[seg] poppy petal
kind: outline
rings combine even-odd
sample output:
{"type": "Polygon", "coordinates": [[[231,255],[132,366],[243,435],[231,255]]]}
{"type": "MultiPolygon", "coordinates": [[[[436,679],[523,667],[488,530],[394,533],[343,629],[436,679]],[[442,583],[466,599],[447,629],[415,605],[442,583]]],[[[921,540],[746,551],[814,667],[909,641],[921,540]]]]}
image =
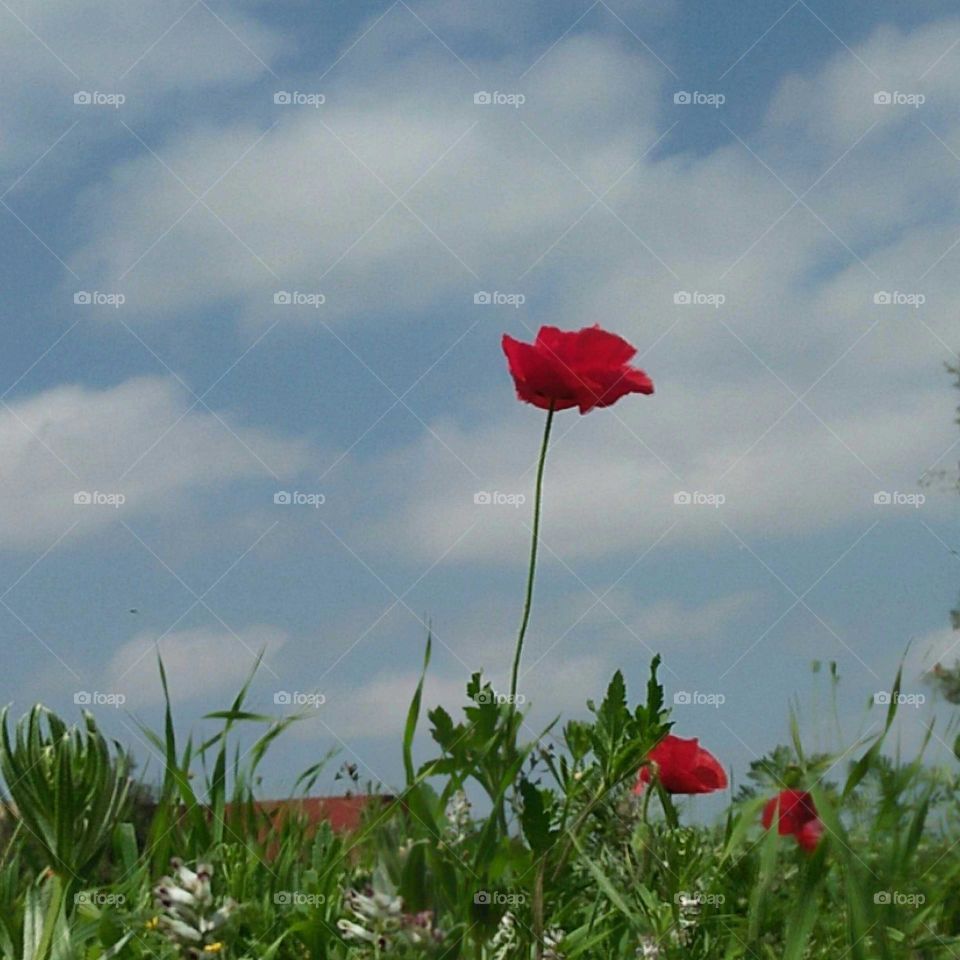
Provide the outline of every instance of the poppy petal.
{"type": "Polygon", "coordinates": [[[576,405],[582,414],[597,407],[609,406],[629,393],[653,394],[653,383],[644,371],[629,366],[628,361],[636,354],[636,349],[624,339],[595,325],[578,331],[564,331],[552,326],[541,327],[533,344],[526,344],[504,335],[503,346],[519,399],[545,409],[565,409],[576,405]]]}

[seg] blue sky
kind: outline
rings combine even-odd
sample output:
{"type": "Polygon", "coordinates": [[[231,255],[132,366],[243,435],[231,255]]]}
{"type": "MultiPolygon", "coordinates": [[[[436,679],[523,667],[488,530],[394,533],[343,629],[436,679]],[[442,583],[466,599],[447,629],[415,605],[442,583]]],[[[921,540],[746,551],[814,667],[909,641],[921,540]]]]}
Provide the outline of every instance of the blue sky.
{"type": "MultiPolygon", "coordinates": [[[[559,420],[548,467],[541,573],[521,689],[533,705],[530,724],[580,712],[619,666],[639,693],[652,652],[662,652],[667,692],[723,695],[722,707],[677,704],[677,733],[700,736],[735,771],[785,738],[789,698],[811,693],[810,661],[838,660],[847,735],[879,722],[864,706],[891,678],[908,643],[906,690],[924,694],[923,668],[955,654],[947,615],[958,591],[955,493],[917,483],[928,470],[954,470],[959,446],[947,363],[957,357],[960,24],[946,4],[701,3],[341,3],[75,2],[0,4],[0,77],[10,94],[0,107],[0,280],[5,337],[0,366],[0,623],[6,654],[0,697],[23,710],[37,698],[72,716],[78,691],[123,697],[123,708],[99,710],[107,728],[148,758],[134,719],[158,722],[157,648],[168,664],[182,730],[227,701],[262,647],[267,651],[252,700],[272,711],[277,692],[322,693],[325,702],[275,757],[267,779],[276,793],[334,745],[372,781],[397,783],[401,721],[418,673],[428,618],[438,639],[427,700],[456,706],[470,671],[482,668],[504,688],[522,593],[540,412],[516,403],[498,344],[503,331],[529,339],[542,322],[572,328],[598,322],[635,342],[658,394],[559,420]],[[526,496],[521,508],[473,503],[480,490],[526,496]],[[721,495],[721,506],[674,503],[681,491],[721,495]],[[280,490],[323,503],[274,504],[280,490]],[[81,490],[124,502],[73,503],[81,490]],[[508,303],[474,303],[479,292],[504,294],[508,303]]],[[[903,715],[903,743],[918,743],[929,704],[903,715]]]]}

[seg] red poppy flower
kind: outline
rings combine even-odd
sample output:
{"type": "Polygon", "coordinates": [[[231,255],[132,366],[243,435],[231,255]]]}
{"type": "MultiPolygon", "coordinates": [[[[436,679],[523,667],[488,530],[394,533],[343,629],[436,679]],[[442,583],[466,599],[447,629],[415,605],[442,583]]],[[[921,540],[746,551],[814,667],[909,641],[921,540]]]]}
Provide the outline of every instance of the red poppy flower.
{"type": "Polygon", "coordinates": [[[811,794],[805,791],[793,790],[784,790],[767,802],[762,813],[762,823],[765,829],[770,829],[779,806],[778,831],[780,835],[793,835],[800,847],[809,852],[813,851],[819,843],[824,827],[819,817],[811,794]]]}
{"type": "MultiPolygon", "coordinates": [[[[727,788],[728,783],[726,773],[716,758],[700,746],[697,738],[686,739],[668,735],[648,753],[648,759],[656,764],[659,781],[667,792],[673,794],[704,794],[727,788]]],[[[634,792],[640,794],[653,777],[650,765],[645,765],[639,772],[634,792]]]]}
{"type": "Polygon", "coordinates": [[[544,409],[561,410],[577,406],[582,414],[596,407],[607,407],[629,393],[653,394],[653,383],[643,370],[627,365],[637,349],[620,337],[595,325],[578,331],[564,331],[548,326],[541,327],[533,345],[518,341],[508,335],[503,335],[502,344],[519,399],[544,409]]]}

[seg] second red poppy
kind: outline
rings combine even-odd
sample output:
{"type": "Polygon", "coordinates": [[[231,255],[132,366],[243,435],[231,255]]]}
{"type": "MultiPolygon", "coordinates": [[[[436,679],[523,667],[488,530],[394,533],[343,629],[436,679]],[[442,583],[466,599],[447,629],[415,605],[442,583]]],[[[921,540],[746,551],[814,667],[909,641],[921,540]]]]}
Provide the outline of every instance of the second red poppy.
{"type": "MultiPolygon", "coordinates": [[[[726,773],[717,759],[708,751],[700,746],[697,738],[685,739],[669,734],[648,753],[648,759],[655,767],[658,780],[669,794],[703,794],[725,789],[728,784],[726,773]]],[[[635,792],[639,794],[654,776],[649,763],[639,771],[635,792]]]]}

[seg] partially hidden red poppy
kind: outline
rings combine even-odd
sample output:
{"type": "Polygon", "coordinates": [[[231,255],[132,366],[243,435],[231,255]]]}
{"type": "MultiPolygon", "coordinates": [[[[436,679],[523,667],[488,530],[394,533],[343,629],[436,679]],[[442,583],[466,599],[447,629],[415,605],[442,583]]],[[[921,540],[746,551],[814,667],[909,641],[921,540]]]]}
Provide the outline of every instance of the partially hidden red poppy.
{"type": "Polygon", "coordinates": [[[779,808],[778,823],[778,834],[783,835],[793,835],[801,849],[811,852],[817,847],[823,833],[824,827],[810,793],[799,790],[784,790],[767,802],[762,813],[762,823],[765,829],[770,829],[779,808]]]}
{"type": "MultiPolygon", "coordinates": [[[[648,753],[648,760],[655,764],[658,780],[669,794],[703,794],[725,789],[728,784],[726,773],[717,759],[705,749],[700,747],[698,738],[685,739],[669,734],[648,753]]],[[[649,764],[640,769],[634,791],[639,794],[652,779],[653,774],[649,764]]]]}
{"type": "Polygon", "coordinates": [[[583,414],[597,407],[607,407],[629,393],[653,394],[654,384],[644,371],[628,365],[637,350],[624,339],[595,325],[578,331],[565,331],[549,326],[541,327],[533,344],[524,343],[504,334],[502,344],[519,399],[541,408],[560,410],[575,407],[583,414]]]}

